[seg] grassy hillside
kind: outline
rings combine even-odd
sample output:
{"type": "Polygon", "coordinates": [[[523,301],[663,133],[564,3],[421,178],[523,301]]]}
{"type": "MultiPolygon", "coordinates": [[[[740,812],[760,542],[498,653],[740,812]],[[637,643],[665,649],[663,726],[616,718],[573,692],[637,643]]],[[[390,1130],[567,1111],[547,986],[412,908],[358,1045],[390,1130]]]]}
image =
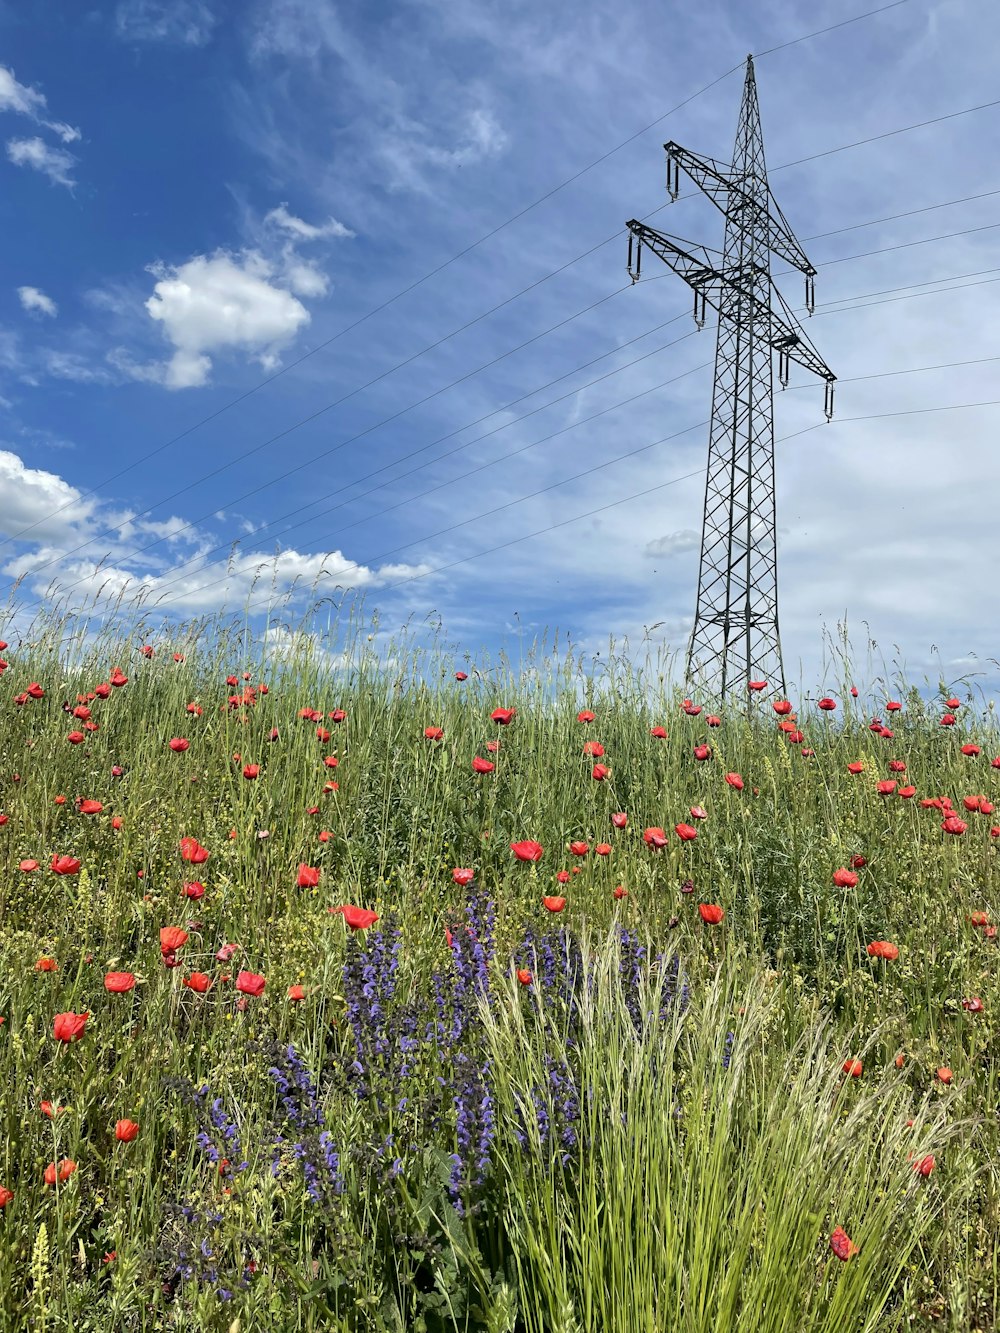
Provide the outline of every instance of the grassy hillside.
{"type": "Polygon", "coordinates": [[[994,1327],[997,1286],[996,852],[1000,835],[1000,734],[972,699],[924,701],[914,690],[868,700],[833,690],[834,709],[762,694],[711,716],[616,662],[588,677],[569,660],[535,661],[523,673],[421,657],[331,670],[303,651],[260,664],[211,639],[76,642],[69,653],[59,625],[30,644],[3,648],[0,813],[0,1117],[0,1328],[44,1330],[250,1329],[745,1333],[994,1327]]]}

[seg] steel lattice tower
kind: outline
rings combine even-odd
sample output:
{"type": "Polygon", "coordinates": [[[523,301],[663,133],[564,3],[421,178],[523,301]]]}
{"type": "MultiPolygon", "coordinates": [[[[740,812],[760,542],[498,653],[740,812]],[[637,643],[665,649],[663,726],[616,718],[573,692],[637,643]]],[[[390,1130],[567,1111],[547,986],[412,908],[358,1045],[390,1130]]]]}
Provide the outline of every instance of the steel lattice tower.
{"type": "Polygon", "coordinates": [[[780,384],[786,386],[791,360],[822,378],[826,383],[825,412],[832,416],[834,376],[818,354],[772,280],[769,263],[773,254],[805,275],[807,310],[813,313],[815,273],[768,186],[753,61],[748,56],[740,117],[731,167],[667,142],[667,189],[673,201],[678,197],[682,170],[725,215],[725,235],[723,253],[666,235],[635,220],[629,221],[629,270],[634,282],[640,279],[643,247],[652,251],[693,287],[695,318],[701,328],[709,304],[719,313],[696,617],[687,655],[686,681],[713,697],[747,689],[748,681],[759,678],[784,694],[785,683],[778,626],[772,356],[777,351],[780,384]]]}

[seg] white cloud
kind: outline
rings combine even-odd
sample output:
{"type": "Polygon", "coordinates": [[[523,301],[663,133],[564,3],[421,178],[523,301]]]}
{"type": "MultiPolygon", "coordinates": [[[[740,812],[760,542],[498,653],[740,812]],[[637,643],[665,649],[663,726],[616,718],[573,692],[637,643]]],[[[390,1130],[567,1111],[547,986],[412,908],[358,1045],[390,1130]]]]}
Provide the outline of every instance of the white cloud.
{"type": "Polygon", "coordinates": [[[108,383],[111,378],[108,372],[99,367],[94,366],[78,353],[72,351],[48,349],[43,354],[44,367],[47,373],[54,378],[80,383],[108,383]]]}
{"type": "Polygon", "coordinates": [[[122,0],[116,11],[116,28],[119,36],[125,40],[174,44],[200,47],[208,43],[218,20],[208,5],[199,0],[122,0]]]}
{"type": "MultiPolygon", "coordinates": [[[[176,350],[163,370],[163,383],[170,388],[196,387],[206,383],[212,366],[211,355],[234,347],[249,351],[265,366],[277,365],[277,353],[310,319],[309,313],[291,291],[273,284],[274,269],[258,252],[249,251],[238,257],[220,250],[211,256],[196,256],[179,266],[152,265],[149,270],[158,279],[152,297],[144,304],[151,318],[159,322],[176,350]]],[[[150,378],[149,368],[143,368],[138,378],[150,378]]],[[[309,294],[319,290],[314,280],[309,294]]],[[[314,279],[322,277],[312,270],[314,279]]]]}
{"type": "Polygon", "coordinates": [[[0,449],[0,531],[6,537],[12,537],[26,527],[32,527],[31,541],[63,542],[79,532],[79,527],[92,513],[92,503],[82,499],[79,491],[56,474],[27,467],[17,454],[0,449]]]}
{"type": "Polygon", "coordinates": [[[643,554],[650,558],[667,557],[698,548],[700,541],[699,533],[691,529],[678,530],[647,542],[643,549],[643,554]]]}
{"type": "Polygon", "coordinates": [[[57,134],[64,142],[69,143],[80,139],[81,134],[78,129],[62,122],[45,120],[44,112],[48,109],[45,95],[34,88],[19,83],[11,69],[0,65],[0,112],[9,111],[26,115],[57,134]]]}
{"type": "Polygon", "coordinates": [[[287,204],[283,202],[265,216],[264,221],[289,233],[299,240],[314,240],[328,237],[341,238],[353,238],[355,233],[339,221],[331,217],[325,224],[317,225],[308,223],[289,212],[287,204]]]}
{"type": "Polygon", "coordinates": [[[19,298],[24,309],[29,312],[43,314],[54,318],[58,314],[58,309],[55,302],[39,289],[31,286],[22,286],[17,289],[19,298]]]}
{"type": "Polygon", "coordinates": [[[6,149],[9,160],[19,166],[27,166],[48,176],[53,183],[72,188],[75,183],[70,174],[76,160],[71,154],[62,149],[50,147],[38,136],[27,139],[12,139],[7,142],[6,149]]]}

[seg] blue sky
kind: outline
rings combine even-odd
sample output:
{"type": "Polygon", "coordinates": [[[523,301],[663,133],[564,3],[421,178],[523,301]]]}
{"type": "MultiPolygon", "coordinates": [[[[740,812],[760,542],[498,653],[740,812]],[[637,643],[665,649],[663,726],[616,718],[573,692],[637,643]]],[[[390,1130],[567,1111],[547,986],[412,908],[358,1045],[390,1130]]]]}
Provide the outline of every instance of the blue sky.
{"type": "MultiPolygon", "coordinates": [[[[72,601],[125,588],[174,617],[266,604],[269,588],[359,589],[387,635],[406,618],[441,620],[447,639],[475,653],[558,628],[591,653],[615,637],[683,650],[693,612],[715,330],[693,334],[688,289],[670,274],[627,286],[624,222],[664,204],[662,144],[667,138],[724,160],[731,154],[743,69],[665,115],[744,59],[865,10],[862,3],[708,0],[686,13],[641,3],[546,0],[266,0],[127,0],[93,6],[0,3],[0,576],[4,598],[17,578],[18,624],[58,588],[72,601]],[[376,309],[654,120],[653,127],[373,316],[376,309]]],[[[811,155],[1000,98],[995,69],[1000,11],[974,0],[910,0],[883,13],[758,57],[757,73],[771,186],[819,272],[812,338],[840,379],[835,423],[821,424],[822,388],[799,375],[776,409],[777,446],[781,613],[788,676],[816,686],[827,668],[822,637],[846,617],[863,676],[869,638],[917,678],[980,671],[995,684],[993,529],[1000,474],[999,407],[919,414],[914,410],[998,399],[998,360],[913,374],[916,368],[1000,356],[1000,180],[993,169],[1000,105],[800,163],[811,155]]],[[[685,198],[649,218],[654,227],[719,246],[722,220],[706,202],[685,198]]],[[[801,281],[787,281],[786,298],[801,305],[801,281]]]]}

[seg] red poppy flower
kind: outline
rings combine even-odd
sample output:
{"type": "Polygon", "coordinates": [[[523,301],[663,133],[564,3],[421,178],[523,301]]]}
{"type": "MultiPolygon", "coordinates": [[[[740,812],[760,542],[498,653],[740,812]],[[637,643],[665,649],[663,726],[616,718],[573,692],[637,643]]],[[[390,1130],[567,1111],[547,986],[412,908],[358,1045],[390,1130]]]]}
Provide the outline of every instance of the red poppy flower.
{"type": "Polygon", "coordinates": [[[464,681],[468,678],[468,674],[463,671],[456,671],[454,674],[454,678],[460,682],[464,681]]]}
{"type": "Polygon", "coordinates": [[[980,997],[973,997],[971,998],[962,1000],[962,1008],[968,1012],[977,1013],[982,1012],[984,1006],[980,997]]]}
{"type": "Polygon", "coordinates": [[[515,716],[517,711],[516,708],[509,709],[503,708],[496,708],[491,715],[491,720],[502,726],[507,726],[515,716]]]}
{"type": "Polygon", "coordinates": [[[931,1174],[935,1166],[935,1159],[933,1155],[928,1154],[921,1159],[913,1163],[913,1170],[926,1179],[931,1174]]]}
{"type": "Polygon", "coordinates": [[[697,829],[692,826],[685,823],[678,823],[675,827],[675,833],[681,841],[693,841],[697,836],[697,829]]]}
{"type": "Polygon", "coordinates": [[[159,934],[161,953],[166,954],[171,954],[186,944],[189,938],[188,932],[179,926],[167,926],[160,929],[159,934]]]}
{"type": "Polygon", "coordinates": [[[708,817],[708,813],[702,806],[691,806],[689,812],[692,818],[699,820],[703,820],[708,817]]]}
{"type": "Polygon", "coordinates": [[[535,840],[525,840],[510,844],[511,849],[517,859],[523,862],[537,862],[542,859],[544,848],[535,840]]]}
{"type": "Polygon", "coordinates": [[[329,742],[331,734],[329,730],[323,727],[318,727],[315,734],[317,739],[324,743],[329,742]]]}
{"type": "Polygon", "coordinates": [[[658,739],[667,739],[667,731],[665,727],[661,726],[655,726],[650,731],[651,736],[658,739]]]}
{"type": "Polygon", "coordinates": [[[516,975],[517,979],[521,985],[526,986],[530,985],[532,981],[532,975],[529,970],[522,968],[517,970],[516,975]]]}
{"type": "Polygon", "coordinates": [[[966,823],[954,815],[950,815],[942,822],[941,827],[944,832],[957,836],[960,836],[966,832],[967,828],[966,823]]]}
{"type": "Polygon", "coordinates": [[[947,712],[940,720],[939,725],[949,727],[955,725],[956,720],[953,714],[947,712]]]}
{"type": "Polygon", "coordinates": [[[66,803],[66,799],[65,795],[58,795],[53,799],[53,803],[58,806],[62,806],[66,803]]]}
{"type": "Polygon", "coordinates": [[[80,813],[87,815],[95,815],[101,813],[104,807],[102,802],[89,798],[78,801],[78,809],[80,813]]]}
{"type": "Polygon", "coordinates": [[[378,914],[373,911],[350,905],[345,905],[328,909],[332,914],[341,914],[349,928],[353,931],[368,928],[380,919],[378,914]]]}
{"type": "Polygon", "coordinates": [[[946,701],[945,707],[949,710],[953,711],[958,709],[961,705],[959,699],[953,697],[946,701]]]}
{"type": "Polygon", "coordinates": [[[53,855],[51,862],[51,868],[53,872],[62,875],[76,875],[79,871],[81,867],[81,861],[74,857],[67,855],[53,855]]]}
{"type": "Polygon", "coordinates": [[[858,1248],[846,1233],[843,1228],[838,1226],[830,1236],[830,1246],[835,1256],[843,1262],[847,1262],[854,1254],[858,1253],[858,1248]]]}
{"type": "Polygon", "coordinates": [[[198,993],[203,994],[207,992],[212,986],[212,978],[206,974],[199,972],[194,972],[188,977],[182,979],[182,985],[198,993]]]}
{"type": "Polygon", "coordinates": [[[77,1163],[71,1159],[63,1159],[57,1164],[53,1162],[47,1165],[44,1172],[44,1184],[53,1186],[58,1178],[59,1183],[64,1183],[77,1169],[77,1163]]]}
{"type": "Polygon", "coordinates": [[[961,748],[961,753],[966,756],[971,757],[977,757],[981,752],[981,747],[972,743],[966,743],[961,748]]]}
{"type": "Polygon", "coordinates": [[[895,780],[882,780],[877,783],[877,793],[881,796],[887,796],[892,794],[896,789],[897,784],[895,780]]]}
{"type": "Polygon", "coordinates": [[[835,886],[843,888],[851,888],[856,886],[858,882],[858,875],[852,871],[842,867],[836,869],[832,875],[832,880],[835,886]]]}
{"type": "Polygon", "coordinates": [[[50,973],[58,970],[58,965],[55,959],[48,957],[41,957],[36,961],[35,968],[36,971],[50,973]]]}
{"type": "Polygon", "coordinates": [[[129,1143],[134,1141],[138,1135],[141,1126],[135,1121],[126,1118],[117,1120],[115,1127],[115,1136],[117,1141],[125,1143],[129,1143]]]}
{"type": "Polygon", "coordinates": [[[890,712],[900,711],[902,707],[901,702],[893,700],[886,703],[886,710],[890,712]]]}
{"type": "Polygon", "coordinates": [[[558,913],[562,911],[566,904],[566,898],[558,896],[545,896],[542,901],[544,906],[549,912],[558,913]]]}
{"type": "Polygon", "coordinates": [[[699,903],[699,913],[703,922],[710,925],[720,924],[724,917],[724,911],[721,906],[714,904],[699,903]]]}
{"type": "Polygon", "coordinates": [[[736,790],[740,791],[744,789],[744,781],[741,775],[734,772],[730,772],[725,775],[725,782],[736,790]]]}
{"type": "Polygon", "coordinates": [[[831,697],[823,697],[818,702],[818,708],[824,711],[832,711],[836,709],[836,703],[831,697]]]}
{"type": "Polygon", "coordinates": [[[936,1071],[936,1076],[943,1084],[947,1085],[951,1083],[953,1078],[953,1071],[947,1067],[939,1067],[936,1071]]]}
{"type": "Polygon", "coordinates": [[[610,854],[612,850],[611,845],[606,843],[599,843],[595,845],[594,851],[597,856],[606,856],[610,854]]]}
{"type": "Polygon", "coordinates": [[[39,861],[32,859],[26,859],[19,862],[19,869],[24,873],[32,873],[39,868],[39,861]]]}
{"type": "Polygon", "coordinates": [[[788,701],[783,700],[781,701],[775,701],[772,706],[774,711],[777,715],[783,717],[792,714],[792,704],[788,701]]]}
{"type": "Polygon", "coordinates": [[[14,1193],[4,1186],[0,1185],[0,1209],[4,1208],[14,1199],[14,1193]]]}
{"type": "Polygon", "coordinates": [[[894,961],[898,959],[899,953],[898,947],[893,943],[886,941],[874,941],[867,946],[867,951],[869,956],[879,958],[888,961],[894,961]]]}
{"type": "Polygon", "coordinates": [[[991,826],[990,831],[990,837],[995,838],[1000,837],[1000,826],[991,826]]]}
{"type": "Polygon", "coordinates": [[[569,845],[569,849],[572,854],[576,856],[585,856],[589,850],[589,844],[585,841],[572,841],[569,845]]]}
{"type": "Polygon", "coordinates": [[[321,872],[320,868],[310,866],[304,863],[299,863],[297,877],[297,884],[299,888],[310,888],[318,886],[321,872]]]}
{"type": "Polygon", "coordinates": [[[444,736],[444,732],[442,728],[437,726],[429,726],[424,729],[424,737],[429,740],[438,741],[442,740],[444,736]]]}
{"type": "Polygon", "coordinates": [[[706,745],[697,745],[693,751],[694,757],[696,761],[702,762],[710,759],[712,752],[710,747],[706,745]]]}
{"type": "Polygon", "coordinates": [[[452,873],[453,880],[457,885],[466,886],[473,881],[475,872],[470,868],[455,868],[452,873]]]}
{"type": "Polygon", "coordinates": [[[136,983],[135,975],[130,972],[110,972],[105,975],[104,982],[105,989],[110,993],[125,993],[131,991],[136,983]]]}
{"type": "Polygon", "coordinates": [[[168,743],[170,749],[176,753],[188,751],[190,743],[186,738],[178,737],[173,737],[168,743]]]}
{"type": "Polygon", "coordinates": [[[287,995],[288,1001],[297,1002],[304,1000],[306,995],[305,988],[300,984],[293,984],[288,987],[287,995]]]}
{"type": "Polygon", "coordinates": [[[620,900],[628,896],[628,892],[622,885],[618,885],[613,891],[613,897],[618,900],[620,900]]]}
{"type": "Polygon", "coordinates": [[[862,1076],[863,1072],[863,1062],[857,1059],[846,1059],[842,1067],[843,1072],[853,1078],[858,1078],[862,1076]]]}
{"type": "Polygon", "coordinates": [[[501,747],[501,741],[498,739],[494,739],[486,742],[486,748],[489,752],[494,754],[498,752],[501,747]]]}
{"type": "Polygon", "coordinates": [[[64,1043],[70,1043],[83,1035],[90,1012],[79,1014],[71,1012],[56,1014],[53,1024],[53,1035],[55,1039],[64,1043]]]}
{"type": "Polygon", "coordinates": [[[590,757],[599,758],[604,756],[605,752],[603,745],[597,741],[589,740],[583,744],[583,754],[590,757]]]}
{"type": "Polygon", "coordinates": [[[663,849],[667,844],[667,838],[664,829],[657,826],[644,829],[643,837],[646,844],[656,849],[663,849]]]}
{"type": "Polygon", "coordinates": [[[194,864],[203,864],[209,857],[209,851],[201,846],[196,838],[188,836],[180,839],[180,846],[181,856],[184,861],[194,864]]]}
{"type": "Polygon", "coordinates": [[[602,764],[594,764],[591,775],[593,780],[598,781],[606,780],[610,771],[608,767],[602,764]]]}
{"type": "Polygon", "coordinates": [[[611,815],[611,821],[614,827],[618,829],[624,829],[627,825],[627,814],[624,812],[616,812],[611,815]]]}
{"type": "Polygon", "coordinates": [[[242,970],[238,972],[235,984],[237,991],[255,997],[262,996],[267,981],[264,975],[242,970]]]}
{"type": "Polygon", "coordinates": [[[243,769],[243,777],[247,780],[253,780],[257,778],[260,770],[258,764],[246,764],[243,769]]]}
{"type": "Polygon", "coordinates": [[[861,774],[865,768],[863,761],[854,761],[847,764],[847,771],[853,775],[861,774]]]}
{"type": "Polygon", "coordinates": [[[971,913],[968,919],[970,923],[977,927],[982,927],[986,926],[989,920],[988,914],[984,911],[980,910],[976,910],[971,913]]]}
{"type": "Polygon", "coordinates": [[[66,1111],[66,1107],[55,1105],[48,1100],[44,1100],[39,1103],[41,1112],[48,1118],[52,1119],[66,1111]]]}
{"type": "Polygon", "coordinates": [[[556,879],[560,884],[564,884],[568,883],[571,877],[569,870],[561,870],[556,873],[556,879]]]}
{"type": "Polygon", "coordinates": [[[336,724],[341,724],[346,718],[346,712],[342,709],[339,708],[332,711],[329,715],[332,721],[336,724]]]}
{"type": "Polygon", "coordinates": [[[472,761],[472,771],[479,774],[487,774],[494,771],[495,765],[490,761],[484,759],[479,756],[475,756],[472,761]]]}
{"type": "Polygon", "coordinates": [[[592,711],[586,709],[579,712],[577,716],[577,720],[582,723],[588,724],[594,721],[596,716],[592,711]]]}
{"type": "Polygon", "coordinates": [[[185,882],[182,887],[182,895],[193,900],[197,900],[203,897],[205,893],[205,884],[196,881],[194,882],[185,882]]]}
{"type": "Polygon", "coordinates": [[[44,695],[44,691],[38,682],[32,682],[27,688],[26,692],[30,698],[37,700],[42,698],[44,695]]]}

